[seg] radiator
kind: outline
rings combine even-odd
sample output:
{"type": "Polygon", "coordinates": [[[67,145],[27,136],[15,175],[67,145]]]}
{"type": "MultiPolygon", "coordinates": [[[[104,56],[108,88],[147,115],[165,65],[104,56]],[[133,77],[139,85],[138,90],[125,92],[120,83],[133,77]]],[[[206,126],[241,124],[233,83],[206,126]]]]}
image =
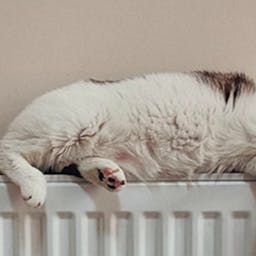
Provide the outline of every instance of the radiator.
{"type": "Polygon", "coordinates": [[[0,256],[127,256],[256,256],[256,180],[250,179],[246,180],[239,174],[227,174],[220,179],[200,177],[198,181],[171,181],[153,182],[146,184],[135,182],[131,183],[119,193],[111,193],[101,188],[93,186],[78,178],[59,175],[47,176],[48,184],[48,195],[44,207],[40,209],[32,209],[26,206],[20,197],[18,189],[4,177],[0,177],[0,256]]]}

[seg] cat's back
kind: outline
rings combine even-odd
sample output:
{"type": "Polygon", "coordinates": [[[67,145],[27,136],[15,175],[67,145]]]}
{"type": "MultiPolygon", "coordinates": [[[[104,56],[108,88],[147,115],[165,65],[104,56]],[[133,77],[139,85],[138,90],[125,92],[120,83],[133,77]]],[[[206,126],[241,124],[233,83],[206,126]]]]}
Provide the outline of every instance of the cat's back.
{"type": "Polygon", "coordinates": [[[187,75],[180,73],[162,73],[158,74],[152,74],[134,78],[115,81],[101,81],[92,79],[87,81],[82,80],[56,89],[34,99],[14,120],[9,127],[12,130],[18,127],[25,126],[29,123],[32,126],[38,122],[45,125],[60,121],[60,122],[77,117],[81,117],[88,115],[88,112],[99,111],[104,111],[105,108],[110,108],[110,110],[117,107],[122,109],[122,106],[128,105],[137,107],[160,100],[164,101],[167,98],[176,97],[180,94],[184,97],[194,91],[197,81],[193,78],[187,75]]]}
{"type": "Polygon", "coordinates": [[[120,116],[124,117],[132,112],[134,115],[157,113],[165,115],[163,112],[176,112],[188,110],[189,111],[207,111],[211,108],[221,112],[230,100],[234,100],[244,93],[253,93],[255,90],[255,85],[253,81],[242,74],[232,73],[222,73],[199,71],[200,72],[180,73],[161,73],[151,74],[133,78],[116,81],[100,81],[96,80],[80,81],[58,89],[49,92],[37,98],[20,113],[10,125],[9,130],[13,131],[20,130],[28,131],[32,133],[39,127],[41,132],[46,134],[51,129],[62,129],[75,127],[83,125],[83,120],[93,117],[97,115],[103,115],[103,119],[110,115],[118,120],[120,116]]]}
{"type": "Polygon", "coordinates": [[[10,125],[8,131],[11,132],[26,132],[32,134],[40,132],[44,134],[50,133],[52,129],[58,130],[63,129],[67,130],[79,124],[79,119],[81,120],[87,117],[92,110],[99,111],[99,104],[103,110],[105,106],[99,103],[109,97],[103,92],[103,90],[96,86],[91,82],[86,82],[81,80],[63,87],[55,89],[40,96],[35,99],[27,106],[23,110],[13,121],[10,125]],[[98,103],[96,105],[96,97],[98,103]]]}

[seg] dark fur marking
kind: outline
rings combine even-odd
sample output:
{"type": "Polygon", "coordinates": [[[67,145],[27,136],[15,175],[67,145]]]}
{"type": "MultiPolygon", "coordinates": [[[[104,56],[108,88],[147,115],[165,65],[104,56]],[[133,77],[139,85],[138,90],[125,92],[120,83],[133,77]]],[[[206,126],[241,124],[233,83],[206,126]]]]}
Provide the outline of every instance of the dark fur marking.
{"type": "Polygon", "coordinates": [[[102,173],[100,169],[98,169],[98,177],[101,182],[103,182],[105,178],[103,173],[102,173]]]}
{"type": "Polygon", "coordinates": [[[194,71],[196,72],[192,72],[196,77],[198,79],[203,82],[208,84],[214,89],[220,90],[223,94],[225,102],[228,103],[229,99],[233,96],[233,103],[235,106],[235,103],[237,99],[241,94],[246,93],[254,93],[256,90],[256,86],[253,80],[246,76],[245,74],[241,73],[222,73],[218,72],[200,71],[194,71]]]}
{"type": "Polygon", "coordinates": [[[114,83],[120,82],[122,80],[100,80],[92,78],[89,78],[89,82],[90,81],[97,84],[101,84],[114,83]]]}
{"type": "MultiPolygon", "coordinates": [[[[224,73],[219,72],[201,71],[195,71],[191,73],[198,79],[198,80],[210,85],[212,89],[216,89],[222,92],[226,105],[230,99],[233,98],[233,105],[235,106],[236,101],[242,93],[254,93],[256,90],[256,86],[253,80],[242,73],[234,73],[230,72],[224,73]]],[[[123,80],[101,80],[90,78],[90,81],[96,84],[111,84],[119,82],[123,80]]]]}

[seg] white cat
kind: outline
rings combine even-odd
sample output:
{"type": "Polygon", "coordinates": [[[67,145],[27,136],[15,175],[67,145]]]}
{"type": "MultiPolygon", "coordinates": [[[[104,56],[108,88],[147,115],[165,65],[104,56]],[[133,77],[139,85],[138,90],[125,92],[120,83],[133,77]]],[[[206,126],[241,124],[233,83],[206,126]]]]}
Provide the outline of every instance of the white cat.
{"type": "Polygon", "coordinates": [[[113,82],[108,81],[101,83],[95,80],[81,81],[45,94],[32,102],[11,124],[6,134],[1,141],[0,150],[0,170],[19,186],[23,197],[29,205],[37,207],[43,204],[46,194],[46,181],[42,171],[52,169],[61,172],[64,167],[75,164],[83,177],[95,184],[100,185],[111,191],[119,190],[126,182],[124,171],[143,179],[157,176],[161,171],[174,175],[191,175],[201,172],[220,172],[237,168],[247,173],[256,174],[256,88],[254,82],[242,74],[199,72],[190,73],[172,73],[147,75],[143,77],[113,82]]]}

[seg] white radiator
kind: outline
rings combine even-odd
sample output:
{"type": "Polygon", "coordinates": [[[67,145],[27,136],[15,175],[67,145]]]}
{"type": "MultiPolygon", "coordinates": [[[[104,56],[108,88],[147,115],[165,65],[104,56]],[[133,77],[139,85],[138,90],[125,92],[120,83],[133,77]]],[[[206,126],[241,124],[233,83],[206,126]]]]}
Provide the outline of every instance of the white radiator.
{"type": "Polygon", "coordinates": [[[119,193],[111,193],[86,183],[77,178],[60,176],[48,176],[48,192],[47,201],[42,209],[30,209],[20,198],[18,189],[5,178],[0,178],[0,256],[126,256],[245,256],[256,256],[256,181],[250,180],[246,182],[237,174],[233,175],[226,175],[220,180],[216,181],[203,178],[197,182],[154,182],[146,184],[132,183],[119,193]]]}

